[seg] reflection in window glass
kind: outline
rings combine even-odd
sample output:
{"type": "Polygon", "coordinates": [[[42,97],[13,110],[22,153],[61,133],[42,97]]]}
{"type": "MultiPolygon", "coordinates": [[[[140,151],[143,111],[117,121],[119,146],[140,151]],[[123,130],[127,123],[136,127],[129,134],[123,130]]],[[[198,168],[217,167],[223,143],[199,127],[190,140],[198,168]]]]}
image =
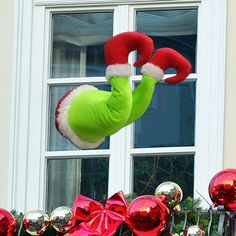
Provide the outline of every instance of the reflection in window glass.
{"type": "Polygon", "coordinates": [[[113,34],[113,12],[97,12],[95,13],[78,13],[56,14],[53,15],[53,36],[52,34],[53,43],[51,73],[51,77],[56,78],[76,77],[95,76],[104,76],[105,72],[105,61],[103,51],[103,47],[105,43],[113,34]]]}
{"type": "Polygon", "coordinates": [[[102,157],[104,158],[70,159],[48,160],[47,173],[47,210],[50,212],[57,207],[65,205],[71,207],[74,201],[78,194],[81,194],[91,198],[103,202],[107,198],[108,184],[108,180],[109,158],[102,157]]]}
{"type": "MultiPolygon", "coordinates": [[[[168,47],[173,48],[179,52],[189,60],[192,65],[192,72],[196,72],[196,53],[197,31],[197,9],[185,9],[183,10],[161,10],[139,11],[137,12],[136,21],[136,28],[138,32],[145,33],[153,39],[155,49],[164,47],[168,47]]],[[[168,73],[174,73],[173,69],[170,69],[165,72],[168,73]]],[[[140,70],[136,72],[140,75],[140,70]]]]}
{"type": "MultiPolygon", "coordinates": [[[[72,89],[76,87],[75,85],[73,86],[56,86],[50,87],[50,102],[49,131],[48,150],[51,151],[75,150],[79,148],[75,146],[69,141],[69,140],[60,134],[55,125],[55,112],[57,104],[61,97],[67,92],[72,89]]],[[[97,148],[99,149],[105,149],[109,148],[109,137],[106,137],[105,141],[97,148]]],[[[95,86],[99,89],[107,91],[110,91],[110,85],[106,84],[102,84],[104,85],[93,85],[95,86]]]]}
{"type": "Polygon", "coordinates": [[[194,146],[195,114],[195,82],[191,81],[173,85],[163,83],[157,84],[150,106],[143,116],[135,122],[134,148],[161,147],[194,146]]]}
{"type": "Polygon", "coordinates": [[[137,193],[139,195],[143,195],[148,194],[153,195],[157,186],[163,182],[167,181],[171,181],[176,183],[183,189],[184,198],[189,196],[193,197],[194,175],[194,155],[173,155],[171,156],[138,156],[134,157],[134,193],[137,193]]]}

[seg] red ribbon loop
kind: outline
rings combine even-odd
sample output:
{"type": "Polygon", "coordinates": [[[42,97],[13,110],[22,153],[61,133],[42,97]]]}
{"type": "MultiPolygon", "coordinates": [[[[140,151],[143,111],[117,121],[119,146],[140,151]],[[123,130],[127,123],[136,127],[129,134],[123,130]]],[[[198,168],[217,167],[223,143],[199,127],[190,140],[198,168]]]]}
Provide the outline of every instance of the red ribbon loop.
{"type": "Polygon", "coordinates": [[[78,220],[83,221],[80,225],[70,230],[65,236],[86,236],[90,235],[97,236],[110,236],[114,235],[117,229],[120,225],[125,220],[125,216],[127,205],[124,194],[122,191],[116,193],[112,196],[106,201],[105,207],[100,203],[96,201],[86,197],[80,194],[76,199],[73,206],[74,217],[78,220]]]}

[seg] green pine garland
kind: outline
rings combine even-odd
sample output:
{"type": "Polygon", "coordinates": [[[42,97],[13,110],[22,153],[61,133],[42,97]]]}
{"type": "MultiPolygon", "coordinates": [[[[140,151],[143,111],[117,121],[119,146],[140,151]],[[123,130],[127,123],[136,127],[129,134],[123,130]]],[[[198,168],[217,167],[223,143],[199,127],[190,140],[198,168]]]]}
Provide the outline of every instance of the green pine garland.
{"type": "MultiPolygon", "coordinates": [[[[180,203],[182,211],[180,212],[176,212],[174,216],[175,218],[175,223],[173,228],[173,232],[178,233],[182,232],[183,231],[184,217],[185,211],[187,211],[187,227],[192,225],[196,225],[198,220],[198,215],[199,217],[199,225],[201,228],[205,233],[207,235],[208,228],[209,222],[209,213],[207,210],[203,210],[200,206],[201,204],[201,200],[199,199],[192,199],[191,197],[187,197],[181,204],[180,203]]],[[[218,224],[219,218],[219,213],[215,212],[213,214],[211,229],[211,235],[217,235],[218,224]]]]}

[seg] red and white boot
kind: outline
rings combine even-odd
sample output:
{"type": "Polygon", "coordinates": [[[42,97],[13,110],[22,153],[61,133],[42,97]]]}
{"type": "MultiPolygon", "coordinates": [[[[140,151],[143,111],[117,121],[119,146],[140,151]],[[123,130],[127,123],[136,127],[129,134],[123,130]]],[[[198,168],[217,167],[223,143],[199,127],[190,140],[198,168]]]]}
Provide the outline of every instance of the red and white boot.
{"type": "Polygon", "coordinates": [[[162,79],[164,75],[164,71],[169,68],[174,68],[176,71],[176,75],[166,79],[165,82],[172,84],[175,84],[180,82],[184,80],[190,74],[191,70],[191,65],[189,61],[175,50],[170,48],[161,48],[157,50],[149,61],[149,62],[145,64],[142,68],[141,72],[148,75],[153,77],[159,81],[162,80],[162,79]]]}
{"type": "Polygon", "coordinates": [[[131,77],[131,67],[128,63],[128,56],[131,51],[137,50],[140,54],[140,56],[134,64],[134,66],[141,66],[148,62],[151,57],[153,49],[153,42],[151,38],[141,33],[137,32],[124,32],[113,37],[106,42],[104,49],[104,53],[107,66],[106,71],[106,77],[109,81],[109,78],[118,76],[122,76],[131,77]]]}

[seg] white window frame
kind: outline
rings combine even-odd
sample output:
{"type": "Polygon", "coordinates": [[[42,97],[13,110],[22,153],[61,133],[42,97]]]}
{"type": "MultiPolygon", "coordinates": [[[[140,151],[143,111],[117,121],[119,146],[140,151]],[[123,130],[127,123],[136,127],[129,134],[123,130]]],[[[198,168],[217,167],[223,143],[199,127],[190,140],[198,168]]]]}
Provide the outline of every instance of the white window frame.
{"type": "MultiPolygon", "coordinates": [[[[15,0],[15,22],[14,27],[15,31],[14,48],[14,65],[12,91],[11,148],[11,153],[9,163],[9,176],[8,209],[16,209],[23,212],[28,209],[44,209],[45,205],[46,179],[46,158],[78,156],[82,157],[99,156],[110,156],[109,180],[109,195],[122,189],[126,193],[132,192],[132,159],[129,155],[138,154],[151,154],[195,154],[195,174],[194,183],[195,197],[199,197],[196,190],[208,199],[208,184],[213,175],[223,167],[223,135],[224,113],[225,58],[226,42],[226,15],[227,1],[212,0],[192,0],[126,1],[95,0],[91,1],[73,0],[38,0],[34,2],[30,0],[15,0]],[[50,41],[49,35],[50,29],[50,15],[52,11],[86,10],[99,8],[108,9],[115,8],[114,21],[118,19],[120,23],[114,30],[114,34],[132,29],[135,20],[131,17],[128,26],[121,14],[126,15],[138,8],[148,8],[156,6],[161,8],[198,7],[197,73],[190,75],[188,79],[198,78],[196,90],[196,116],[195,147],[158,148],[148,149],[132,149],[130,145],[132,124],[110,137],[110,150],[102,150],[55,152],[45,152],[47,123],[47,99],[48,95],[47,82],[50,41]],[[117,149],[117,142],[123,144],[117,149]]],[[[94,78],[95,82],[104,82],[104,78],[94,78]]],[[[77,83],[80,79],[71,78],[70,83],[77,83]]],[[[56,79],[49,83],[62,83],[56,79]]],[[[133,81],[141,79],[138,77],[133,77],[133,81]]],[[[90,78],[88,82],[93,82],[90,78]]]]}

